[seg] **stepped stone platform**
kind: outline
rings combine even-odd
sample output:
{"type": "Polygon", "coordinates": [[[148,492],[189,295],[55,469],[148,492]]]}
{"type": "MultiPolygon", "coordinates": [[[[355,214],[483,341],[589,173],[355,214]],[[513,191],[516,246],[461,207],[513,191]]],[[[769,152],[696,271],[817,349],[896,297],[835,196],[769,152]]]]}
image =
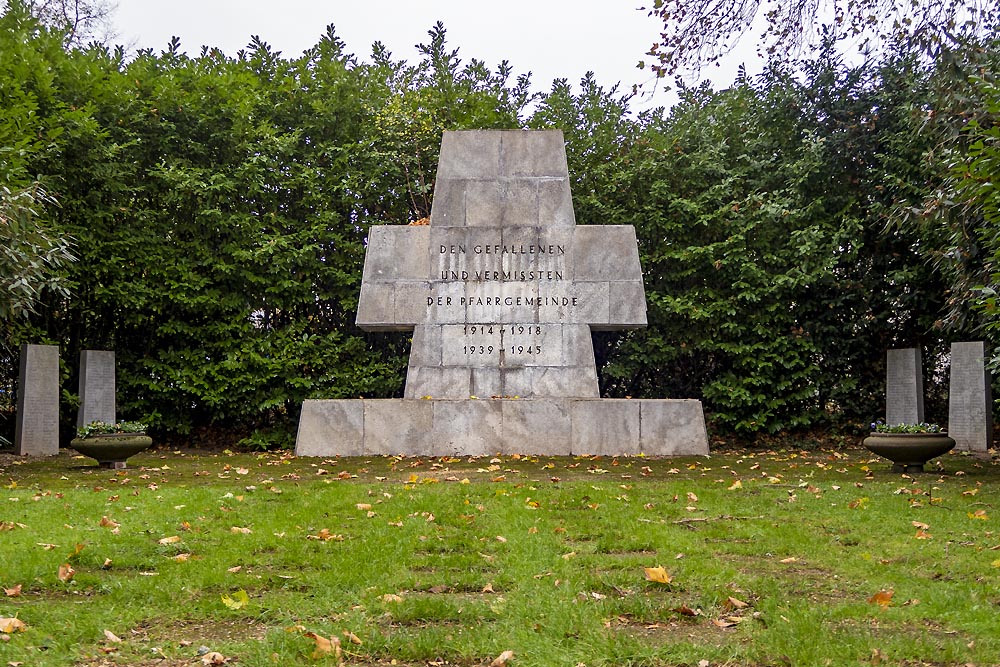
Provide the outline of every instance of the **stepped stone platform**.
{"type": "Polygon", "coordinates": [[[358,326],[369,331],[414,331],[403,399],[309,400],[303,404],[295,453],[305,456],[389,454],[470,455],[499,453],[688,455],[709,453],[702,405],[696,400],[600,400],[591,331],[645,327],[646,306],[635,230],[630,226],[576,225],[561,131],[446,131],[443,140],[429,226],[376,225],[370,230],[357,317],[358,326]]]}

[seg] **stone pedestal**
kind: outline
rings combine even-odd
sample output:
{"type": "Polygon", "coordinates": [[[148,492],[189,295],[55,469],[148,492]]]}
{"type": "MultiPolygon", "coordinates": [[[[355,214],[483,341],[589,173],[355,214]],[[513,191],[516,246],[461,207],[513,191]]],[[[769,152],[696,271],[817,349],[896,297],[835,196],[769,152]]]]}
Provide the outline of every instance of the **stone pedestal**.
{"type": "Polygon", "coordinates": [[[59,347],[54,345],[22,345],[20,353],[20,364],[17,397],[17,412],[15,438],[15,454],[28,456],[46,456],[57,455],[59,451],[59,347]]]}

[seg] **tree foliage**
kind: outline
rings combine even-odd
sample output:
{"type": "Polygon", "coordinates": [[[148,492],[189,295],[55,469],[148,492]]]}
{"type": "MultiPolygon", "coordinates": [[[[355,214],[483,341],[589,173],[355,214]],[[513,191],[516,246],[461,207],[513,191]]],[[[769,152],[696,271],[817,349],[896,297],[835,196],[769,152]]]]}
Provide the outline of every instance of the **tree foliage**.
{"type": "Polygon", "coordinates": [[[647,54],[653,58],[652,71],[661,77],[712,64],[730,52],[745,34],[755,29],[764,30],[757,47],[759,56],[782,60],[794,58],[804,50],[818,49],[830,41],[853,43],[861,53],[890,52],[899,48],[914,49],[934,55],[967,42],[970,37],[988,31],[997,25],[998,6],[995,0],[849,0],[817,0],[784,2],[776,0],[738,0],[734,2],[718,2],[714,0],[655,0],[647,13],[664,26],[660,37],[647,54]]]}

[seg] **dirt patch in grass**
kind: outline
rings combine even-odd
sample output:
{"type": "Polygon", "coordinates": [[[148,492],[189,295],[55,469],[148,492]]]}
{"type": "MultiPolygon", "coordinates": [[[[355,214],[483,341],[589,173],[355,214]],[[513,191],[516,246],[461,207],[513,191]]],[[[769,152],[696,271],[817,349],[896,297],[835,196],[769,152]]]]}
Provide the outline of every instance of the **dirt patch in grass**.
{"type": "Polygon", "coordinates": [[[708,617],[695,617],[688,619],[667,620],[655,623],[643,622],[624,614],[612,620],[609,625],[610,631],[624,633],[632,637],[654,645],[667,645],[683,642],[701,646],[720,646],[728,644],[735,640],[735,627],[722,628],[717,626],[708,617]]]}
{"type": "Polygon", "coordinates": [[[214,647],[224,643],[236,643],[251,640],[262,640],[270,629],[266,625],[249,620],[183,619],[181,620],[166,620],[161,623],[146,622],[132,629],[130,633],[130,639],[144,642],[168,644],[172,646],[190,646],[196,649],[200,646],[214,647]]]}

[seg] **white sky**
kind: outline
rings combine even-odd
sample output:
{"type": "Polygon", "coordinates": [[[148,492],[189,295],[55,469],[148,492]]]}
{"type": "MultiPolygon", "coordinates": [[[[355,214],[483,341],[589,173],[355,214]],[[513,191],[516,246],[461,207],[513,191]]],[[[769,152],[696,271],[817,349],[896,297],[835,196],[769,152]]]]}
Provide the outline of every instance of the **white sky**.
{"type": "MultiPolygon", "coordinates": [[[[530,71],[534,90],[548,91],[553,78],[567,78],[577,91],[579,81],[587,71],[594,71],[598,82],[607,89],[620,81],[622,93],[631,90],[632,85],[645,83],[645,90],[655,87],[648,71],[635,68],[659,34],[658,22],[637,9],[645,0],[502,0],[498,3],[469,0],[188,0],[119,0],[114,20],[118,42],[132,48],[164,49],[172,36],[180,37],[182,49],[196,56],[203,45],[218,47],[230,56],[247,45],[254,34],[287,57],[295,57],[318,42],[330,22],[349,50],[363,61],[369,60],[373,41],[381,41],[397,60],[417,61],[420,57],[413,45],[430,42],[427,31],[440,19],[447,30],[449,51],[458,48],[463,63],[474,57],[485,62],[493,71],[504,58],[510,62],[515,76],[530,71]]],[[[717,88],[731,84],[742,60],[752,74],[762,69],[749,42],[723,67],[710,72],[717,88]]],[[[674,103],[674,95],[660,91],[650,100],[633,100],[632,111],[674,103]]]]}

